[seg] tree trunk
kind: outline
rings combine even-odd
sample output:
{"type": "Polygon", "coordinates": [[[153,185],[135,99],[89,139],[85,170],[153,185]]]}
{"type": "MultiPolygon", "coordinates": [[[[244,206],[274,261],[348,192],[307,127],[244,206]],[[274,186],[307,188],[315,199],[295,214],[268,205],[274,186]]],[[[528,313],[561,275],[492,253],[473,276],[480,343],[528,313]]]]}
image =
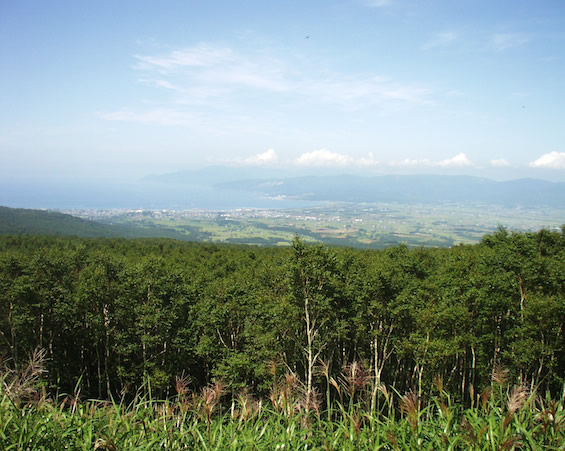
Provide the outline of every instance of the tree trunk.
{"type": "Polygon", "coordinates": [[[105,351],[104,356],[105,360],[104,365],[105,379],[107,394],[108,397],[110,393],[109,366],[110,351],[109,346],[109,323],[108,306],[105,304],[103,307],[104,324],[105,332],[105,351]]]}
{"type": "Polygon", "coordinates": [[[307,346],[307,381],[306,402],[307,410],[310,405],[310,399],[312,391],[312,383],[314,362],[313,351],[313,333],[310,318],[309,305],[309,301],[308,296],[305,296],[305,320],[306,324],[307,346]]]}

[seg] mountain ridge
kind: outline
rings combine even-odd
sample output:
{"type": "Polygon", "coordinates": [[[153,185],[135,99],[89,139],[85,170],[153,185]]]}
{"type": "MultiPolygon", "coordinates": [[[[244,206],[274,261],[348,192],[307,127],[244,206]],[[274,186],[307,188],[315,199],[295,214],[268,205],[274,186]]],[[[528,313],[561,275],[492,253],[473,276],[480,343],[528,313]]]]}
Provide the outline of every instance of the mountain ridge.
{"type": "Polygon", "coordinates": [[[225,190],[240,190],[261,193],[266,196],[283,196],[307,200],[350,202],[382,202],[427,203],[463,202],[534,206],[546,205],[556,207],[565,206],[565,183],[528,178],[505,181],[497,181],[477,176],[433,175],[387,175],[366,177],[354,175],[343,175],[339,176],[308,176],[274,179],[257,179],[228,182],[216,184],[214,188],[225,190]]]}

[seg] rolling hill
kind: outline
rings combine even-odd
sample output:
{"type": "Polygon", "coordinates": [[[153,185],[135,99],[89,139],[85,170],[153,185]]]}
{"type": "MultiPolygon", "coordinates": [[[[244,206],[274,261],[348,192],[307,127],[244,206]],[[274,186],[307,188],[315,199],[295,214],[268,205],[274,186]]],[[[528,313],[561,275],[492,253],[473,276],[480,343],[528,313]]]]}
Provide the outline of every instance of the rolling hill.
{"type": "Polygon", "coordinates": [[[0,234],[33,235],[31,234],[89,237],[121,237],[130,238],[153,237],[164,237],[184,240],[188,239],[186,234],[171,229],[158,227],[148,227],[133,225],[120,225],[104,224],[75,217],[70,215],[52,211],[16,208],[0,207],[0,234]]]}

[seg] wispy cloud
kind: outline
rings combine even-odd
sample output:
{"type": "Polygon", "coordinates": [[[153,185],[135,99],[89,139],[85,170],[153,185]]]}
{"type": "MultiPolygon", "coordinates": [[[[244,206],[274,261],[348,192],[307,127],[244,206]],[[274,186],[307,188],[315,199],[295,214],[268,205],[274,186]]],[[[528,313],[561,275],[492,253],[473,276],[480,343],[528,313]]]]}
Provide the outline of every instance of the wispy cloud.
{"type": "Polygon", "coordinates": [[[235,91],[241,87],[273,92],[286,92],[308,98],[343,103],[356,103],[360,100],[372,102],[385,100],[403,102],[429,103],[430,89],[414,83],[404,83],[375,75],[359,76],[346,76],[342,74],[319,76],[300,72],[300,67],[289,71],[286,64],[278,58],[261,56],[244,56],[231,49],[209,45],[200,45],[193,48],[172,51],[166,56],[136,56],[139,62],[136,69],[148,75],[155,71],[161,75],[155,78],[148,76],[141,79],[145,82],[153,79],[154,86],[186,92],[190,88],[205,88],[213,93],[219,88],[229,88],[235,91]]]}
{"type": "Polygon", "coordinates": [[[150,111],[135,111],[130,107],[120,111],[108,112],[101,115],[105,120],[128,121],[166,125],[184,125],[192,120],[195,113],[190,112],[190,105],[203,105],[212,118],[217,111],[224,117],[229,114],[236,116],[241,115],[241,106],[249,107],[250,94],[264,96],[264,102],[268,101],[266,96],[274,96],[272,101],[279,101],[282,94],[286,105],[327,104],[349,111],[373,107],[386,107],[392,105],[434,105],[431,89],[416,82],[405,82],[373,74],[350,75],[338,72],[320,72],[297,65],[276,57],[266,51],[242,54],[230,48],[208,44],[200,44],[195,46],[174,50],[162,55],[135,55],[137,63],[134,67],[138,75],[137,81],[153,88],[170,92],[171,96],[162,99],[158,107],[150,111]]]}
{"type": "Polygon", "coordinates": [[[565,169],[565,152],[559,152],[555,151],[543,155],[539,158],[528,165],[531,167],[537,168],[560,169],[565,169]]]}
{"type": "Polygon", "coordinates": [[[180,95],[175,99],[175,103],[179,104],[192,103],[201,103],[200,100],[208,99],[225,95],[229,93],[230,89],[226,87],[202,86],[182,86],[163,79],[139,78],[138,82],[152,87],[164,89],[175,92],[180,95]]]}
{"type": "Polygon", "coordinates": [[[430,39],[423,44],[422,48],[426,50],[435,48],[440,47],[445,47],[450,45],[456,41],[458,37],[457,33],[451,32],[443,32],[441,33],[437,33],[433,35],[430,39]]]}
{"type": "Polygon", "coordinates": [[[205,45],[200,45],[189,48],[175,50],[164,56],[137,55],[135,56],[138,61],[137,69],[157,69],[163,72],[168,72],[175,69],[185,67],[205,67],[216,66],[220,64],[225,64],[237,60],[231,49],[227,48],[205,45]]]}
{"type": "MultiPolygon", "coordinates": [[[[197,46],[183,49],[175,50],[164,56],[140,55],[135,56],[138,62],[134,69],[148,73],[155,71],[162,76],[174,77],[179,82],[192,85],[196,83],[200,85],[211,86],[225,85],[253,87],[259,89],[273,90],[277,91],[286,89],[287,82],[283,78],[279,60],[263,57],[256,59],[249,58],[237,53],[229,48],[202,44],[197,46]]],[[[162,82],[170,82],[161,78],[155,81],[161,84],[161,87],[169,87],[162,82]]],[[[180,87],[170,83],[170,86],[180,87]]]]}
{"type": "Polygon", "coordinates": [[[500,33],[494,34],[491,38],[491,45],[494,49],[498,51],[502,51],[513,48],[522,46],[526,44],[530,41],[530,37],[528,35],[521,33],[500,33]]]}
{"type": "Polygon", "coordinates": [[[406,103],[429,104],[434,103],[430,100],[431,90],[425,87],[414,85],[399,83],[389,79],[381,77],[363,77],[353,78],[349,77],[340,79],[309,81],[305,82],[303,87],[304,92],[313,95],[322,100],[339,103],[353,105],[360,107],[385,101],[393,101],[406,103]]]}
{"type": "Polygon", "coordinates": [[[285,91],[291,89],[291,83],[283,78],[276,70],[271,71],[267,68],[261,68],[253,64],[248,63],[226,68],[226,70],[210,70],[204,71],[196,77],[201,83],[250,87],[261,90],[272,91],[285,91]]]}
{"type": "Polygon", "coordinates": [[[139,81],[142,82],[146,82],[151,84],[155,86],[155,87],[167,89],[175,91],[180,91],[183,89],[179,87],[166,80],[159,79],[157,80],[143,80],[143,79],[139,81]]]}
{"type": "Polygon", "coordinates": [[[121,111],[102,113],[100,115],[103,119],[113,121],[121,121],[134,122],[148,124],[154,124],[170,126],[187,125],[193,124],[198,117],[196,113],[176,111],[167,109],[156,109],[143,112],[121,111]]]}

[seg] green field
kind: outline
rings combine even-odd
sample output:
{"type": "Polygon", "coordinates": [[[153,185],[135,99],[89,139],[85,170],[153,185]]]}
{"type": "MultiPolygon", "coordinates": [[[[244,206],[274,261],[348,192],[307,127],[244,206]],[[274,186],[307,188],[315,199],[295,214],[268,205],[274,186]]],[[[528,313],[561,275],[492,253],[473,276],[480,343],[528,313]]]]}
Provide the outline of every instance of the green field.
{"type": "Polygon", "coordinates": [[[446,247],[461,243],[470,244],[479,242],[481,237],[501,226],[514,231],[535,231],[543,228],[558,229],[565,221],[565,213],[562,209],[505,208],[498,206],[475,204],[410,205],[397,203],[369,204],[329,203],[317,207],[280,210],[242,209],[219,211],[197,210],[176,211],[170,210],[120,210],[90,211],[74,210],[65,212],[84,218],[108,224],[127,225],[141,227],[157,235],[159,230],[188,240],[265,245],[288,245],[297,233],[307,241],[358,247],[380,248],[403,243],[409,246],[433,246],[446,247]]]}

